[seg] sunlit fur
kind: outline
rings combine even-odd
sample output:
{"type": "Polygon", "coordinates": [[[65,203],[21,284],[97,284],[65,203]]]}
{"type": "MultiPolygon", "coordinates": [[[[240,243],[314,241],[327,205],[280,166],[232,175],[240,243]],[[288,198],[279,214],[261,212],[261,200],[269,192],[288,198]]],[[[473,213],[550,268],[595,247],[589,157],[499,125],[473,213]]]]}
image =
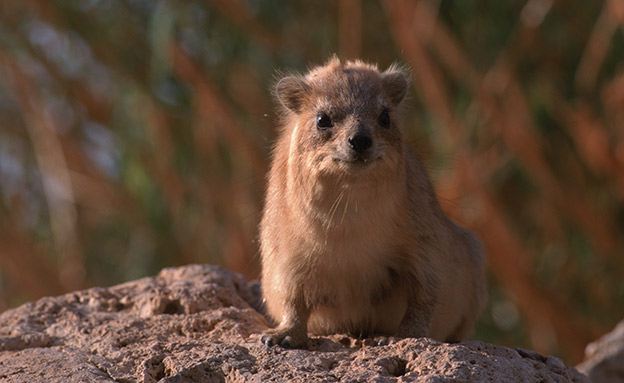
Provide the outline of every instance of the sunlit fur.
{"type": "Polygon", "coordinates": [[[300,346],[306,339],[306,330],[314,334],[343,333],[397,336],[428,336],[441,340],[462,340],[468,336],[485,301],[484,261],[479,243],[472,234],[451,222],[441,210],[422,164],[406,145],[397,110],[404,97],[408,84],[406,75],[395,67],[380,73],[375,66],[356,61],[343,64],[334,57],[326,65],[312,69],[306,76],[289,76],[278,83],[276,93],[282,107],[282,129],[274,151],[261,227],[262,285],[267,311],[279,326],[267,334],[279,340],[289,335],[292,346],[300,346]],[[355,158],[346,141],[359,129],[364,129],[372,138],[372,146],[364,158],[355,158]],[[317,129],[316,120],[318,113],[330,113],[334,125],[328,132],[317,129]],[[376,120],[385,107],[390,111],[391,128],[380,127],[376,120]]]}

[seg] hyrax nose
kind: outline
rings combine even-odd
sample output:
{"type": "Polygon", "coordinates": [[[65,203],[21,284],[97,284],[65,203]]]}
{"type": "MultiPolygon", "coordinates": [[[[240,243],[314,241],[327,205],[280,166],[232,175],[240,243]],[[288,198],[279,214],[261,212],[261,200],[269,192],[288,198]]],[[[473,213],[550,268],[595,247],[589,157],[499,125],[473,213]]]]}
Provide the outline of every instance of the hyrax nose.
{"type": "Polygon", "coordinates": [[[372,140],[370,136],[365,132],[360,130],[355,134],[348,138],[348,144],[351,149],[358,153],[362,153],[369,149],[372,145],[372,140]]]}

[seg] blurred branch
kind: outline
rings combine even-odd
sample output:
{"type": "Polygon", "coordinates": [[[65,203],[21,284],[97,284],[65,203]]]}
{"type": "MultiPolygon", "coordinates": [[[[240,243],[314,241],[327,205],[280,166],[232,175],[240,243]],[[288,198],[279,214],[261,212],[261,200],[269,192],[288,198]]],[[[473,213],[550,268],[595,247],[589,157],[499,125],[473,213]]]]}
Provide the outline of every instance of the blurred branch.
{"type": "Polygon", "coordinates": [[[251,39],[256,41],[266,49],[273,53],[277,52],[280,45],[278,36],[274,32],[264,25],[253,15],[251,10],[244,0],[211,0],[211,2],[224,16],[228,18],[241,29],[247,32],[247,34],[251,39]]]}
{"type": "Polygon", "coordinates": [[[45,257],[36,250],[28,236],[16,229],[18,225],[14,222],[8,221],[0,231],[0,267],[5,275],[7,277],[33,298],[39,298],[45,296],[59,294],[66,291],[67,287],[61,285],[60,281],[56,277],[58,274],[54,268],[45,261],[45,257]]]}
{"type": "Polygon", "coordinates": [[[238,62],[231,65],[229,69],[227,90],[231,99],[247,111],[249,116],[254,118],[253,125],[257,124],[259,128],[259,137],[267,142],[275,133],[274,128],[273,109],[271,104],[271,100],[267,95],[265,84],[261,84],[260,75],[254,67],[238,62]]]}
{"type": "Polygon", "coordinates": [[[163,190],[165,198],[169,201],[167,205],[175,215],[179,212],[183,205],[184,201],[185,185],[173,166],[174,160],[174,149],[172,145],[173,142],[170,127],[167,122],[167,117],[161,109],[155,104],[153,99],[147,95],[142,93],[138,98],[136,111],[140,120],[144,121],[147,133],[154,151],[157,155],[150,154],[142,156],[143,163],[147,165],[155,179],[163,190]]]}
{"type": "Polygon", "coordinates": [[[76,224],[77,214],[73,189],[63,149],[54,127],[54,121],[43,114],[45,107],[43,102],[35,92],[35,88],[30,79],[21,70],[19,64],[15,63],[10,56],[0,52],[0,62],[8,73],[6,77],[12,79],[11,86],[19,103],[38,166],[41,173],[42,180],[49,211],[52,230],[60,259],[60,277],[65,288],[69,290],[76,290],[85,286],[86,274],[84,260],[81,247],[78,241],[76,224]]]}
{"type": "Polygon", "coordinates": [[[361,53],[362,31],[362,12],[360,0],[342,0],[338,2],[339,10],[338,30],[339,48],[339,54],[341,58],[353,60],[360,57],[361,53]]]}
{"type": "MultiPolygon", "coordinates": [[[[247,160],[248,164],[260,174],[265,174],[267,166],[264,154],[258,147],[257,143],[252,142],[236,121],[229,106],[223,99],[207,76],[201,72],[195,64],[179,45],[175,44],[172,48],[171,55],[174,73],[192,89],[194,89],[198,104],[196,109],[204,122],[219,127],[218,133],[222,135],[235,147],[239,149],[247,160]]],[[[207,148],[211,147],[213,143],[206,143],[207,148]]]]}
{"type": "MultiPolygon", "coordinates": [[[[224,169],[217,169],[219,148],[219,141],[215,138],[223,137],[229,147],[234,148],[243,160],[242,164],[251,169],[253,174],[264,175],[267,169],[264,148],[267,142],[254,140],[250,136],[236,120],[231,106],[209,78],[178,45],[174,44],[171,51],[173,73],[193,91],[193,104],[196,115],[194,121],[194,131],[198,152],[205,164],[213,163],[212,174],[208,175],[208,179],[201,182],[200,196],[211,195],[211,199],[206,203],[212,203],[213,209],[222,213],[227,219],[226,225],[231,227],[233,235],[232,240],[240,240],[240,235],[244,233],[247,243],[251,244],[254,235],[241,228],[248,226],[242,223],[238,204],[245,206],[249,205],[249,201],[245,200],[241,194],[235,190],[231,177],[223,180],[223,175],[219,175],[224,169]]],[[[252,258],[254,251],[246,245],[242,250],[240,246],[226,246],[225,251],[230,251],[240,259],[243,251],[246,255],[246,261],[248,265],[255,265],[256,261],[252,258]]],[[[254,266],[238,270],[253,276],[254,266]]],[[[214,217],[202,219],[202,225],[217,221],[214,217]]],[[[201,232],[214,231],[214,229],[203,228],[201,232]]],[[[210,214],[204,209],[202,214],[210,214]]],[[[225,253],[225,259],[230,258],[225,253]]]]}
{"type": "Polygon", "coordinates": [[[576,84],[579,90],[583,92],[588,92],[594,89],[597,75],[604,60],[612,38],[617,28],[618,20],[614,10],[621,8],[620,0],[611,1],[607,0],[604,4],[602,11],[595,24],[593,31],[590,35],[576,73],[576,84]]]}
{"type": "Polygon", "coordinates": [[[501,213],[501,208],[493,194],[484,187],[484,182],[478,175],[480,161],[469,157],[457,165],[457,174],[460,179],[461,186],[476,192],[482,207],[480,218],[473,223],[475,230],[480,233],[486,245],[489,263],[499,281],[508,288],[523,313],[528,319],[534,346],[545,352],[553,347],[547,339],[539,339],[546,332],[554,332],[557,336],[557,341],[563,344],[573,359],[579,361],[583,358],[585,345],[592,339],[595,333],[592,325],[583,321],[573,309],[559,300],[547,291],[539,287],[533,274],[533,268],[527,260],[529,258],[520,238],[513,230],[501,213]]]}
{"type": "Polygon", "coordinates": [[[422,0],[417,7],[412,6],[414,17],[414,32],[422,44],[426,44],[438,53],[443,65],[447,68],[456,80],[468,86],[484,116],[489,118],[494,132],[500,136],[508,147],[535,177],[550,200],[563,214],[567,215],[585,231],[589,234],[595,248],[599,251],[599,255],[606,257],[612,254],[624,245],[612,228],[613,224],[605,216],[588,205],[585,198],[574,189],[569,187],[564,189],[553,174],[543,154],[543,146],[532,118],[532,114],[520,86],[512,74],[514,63],[535,37],[534,29],[536,21],[528,24],[533,28],[523,28],[513,37],[523,43],[509,43],[516,50],[513,55],[504,51],[500,54],[496,65],[484,76],[479,75],[442,23],[433,21],[423,22],[436,17],[426,2],[422,0]],[[422,25],[435,25],[434,34],[427,30],[422,25]]]}
{"type": "Polygon", "coordinates": [[[604,258],[612,257],[619,249],[623,248],[622,241],[613,229],[614,225],[606,215],[589,206],[587,198],[583,197],[577,189],[560,184],[550,169],[543,154],[543,146],[538,136],[533,122],[531,118],[531,112],[515,79],[509,79],[508,96],[503,99],[507,102],[502,111],[504,116],[521,116],[511,119],[505,119],[507,123],[492,125],[504,139],[507,146],[516,154],[518,158],[531,172],[544,191],[551,202],[558,207],[559,211],[571,219],[588,234],[598,255],[604,258]]]}
{"type": "MultiPolygon", "coordinates": [[[[127,190],[120,185],[104,175],[97,167],[93,165],[92,160],[87,157],[83,148],[68,137],[60,137],[67,162],[70,166],[69,172],[75,195],[76,204],[83,207],[88,208],[89,212],[95,212],[101,216],[108,217],[113,216],[121,211],[125,213],[130,217],[136,218],[140,217],[137,213],[137,207],[138,203],[129,195],[127,190]]],[[[144,223],[137,220],[134,224],[139,225],[144,223]]],[[[83,210],[83,214],[88,212],[83,210]]]]}
{"type": "Polygon", "coordinates": [[[571,106],[558,96],[553,96],[553,105],[550,105],[554,116],[562,125],[567,127],[576,147],[584,161],[595,175],[606,177],[609,182],[614,183],[620,195],[620,199],[624,202],[624,156],[618,155],[618,149],[622,150],[624,146],[617,137],[609,137],[605,128],[592,113],[590,107],[579,99],[576,105],[571,106]]]}
{"type": "MultiPolygon", "coordinates": [[[[22,34],[13,35],[21,46],[26,48],[29,54],[37,58],[40,63],[44,66],[46,70],[59,84],[63,84],[70,100],[75,101],[79,101],[80,105],[84,106],[93,120],[98,121],[104,121],[108,119],[112,110],[112,105],[100,95],[96,94],[90,90],[81,82],[77,80],[68,78],[60,73],[58,67],[49,61],[45,55],[35,49],[27,38],[22,34]]],[[[2,22],[14,30],[18,29],[17,19],[3,17],[2,22]]]]}

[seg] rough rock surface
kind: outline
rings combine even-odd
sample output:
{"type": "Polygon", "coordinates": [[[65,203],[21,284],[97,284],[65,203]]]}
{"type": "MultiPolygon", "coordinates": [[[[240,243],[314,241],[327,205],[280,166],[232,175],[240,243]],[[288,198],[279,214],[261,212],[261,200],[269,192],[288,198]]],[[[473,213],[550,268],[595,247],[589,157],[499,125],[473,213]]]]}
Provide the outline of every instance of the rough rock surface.
{"type": "Polygon", "coordinates": [[[241,276],[216,267],[194,265],[185,267],[165,269],[156,277],[143,279],[109,288],[95,288],[37,301],[0,314],[0,382],[262,382],[266,381],[321,382],[543,382],[590,382],[587,378],[557,358],[543,356],[531,351],[519,350],[473,341],[456,344],[446,344],[428,339],[406,339],[388,346],[376,346],[342,335],[311,339],[306,350],[285,350],[278,347],[268,348],[259,343],[259,334],[268,327],[266,320],[259,312],[259,288],[241,276]]]}
{"type": "Polygon", "coordinates": [[[588,376],[595,383],[624,383],[624,321],[621,321],[614,330],[587,346],[585,352],[585,361],[576,367],[588,376]]]}

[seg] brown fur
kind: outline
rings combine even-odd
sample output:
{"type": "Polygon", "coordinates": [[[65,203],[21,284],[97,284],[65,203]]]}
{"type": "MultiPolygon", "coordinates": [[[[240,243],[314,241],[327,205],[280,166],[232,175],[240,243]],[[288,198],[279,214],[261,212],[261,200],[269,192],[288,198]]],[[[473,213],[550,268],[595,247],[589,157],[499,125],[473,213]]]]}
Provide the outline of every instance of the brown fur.
{"type": "Polygon", "coordinates": [[[374,66],[357,61],[343,65],[334,57],[326,65],[312,69],[306,76],[287,76],[276,85],[276,94],[283,107],[283,127],[274,152],[260,234],[262,259],[262,287],[268,313],[279,325],[261,338],[266,345],[279,344],[286,347],[300,347],[306,343],[308,331],[315,334],[348,333],[364,336],[429,337],[444,341],[458,341],[467,338],[486,300],[484,261],[480,244],[473,234],[452,223],[441,210],[422,164],[407,146],[397,118],[397,110],[407,91],[408,81],[404,73],[393,67],[382,73],[374,66]],[[349,138],[362,131],[372,140],[369,150],[357,154],[349,145],[349,138]],[[317,128],[317,117],[323,113],[331,119],[332,127],[327,129],[317,128]],[[390,114],[389,124],[385,124],[381,116],[384,107],[390,114]]]}

